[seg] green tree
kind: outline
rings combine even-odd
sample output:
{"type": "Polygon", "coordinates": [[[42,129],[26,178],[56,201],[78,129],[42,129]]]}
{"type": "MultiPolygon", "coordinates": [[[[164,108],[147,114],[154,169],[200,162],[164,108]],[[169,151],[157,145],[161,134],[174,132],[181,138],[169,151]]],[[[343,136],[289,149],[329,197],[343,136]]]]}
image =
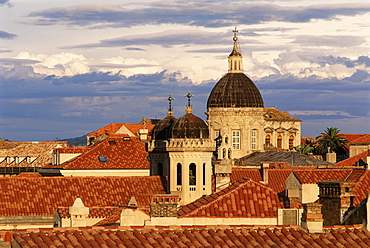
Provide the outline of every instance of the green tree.
{"type": "Polygon", "coordinates": [[[302,154],[307,155],[313,151],[314,147],[313,147],[309,145],[300,145],[293,148],[299,153],[302,154]]]}
{"type": "Polygon", "coordinates": [[[336,127],[328,127],[320,136],[316,137],[317,141],[317,145],[316,150],[318,154],[325,154],[328,152],[335,152],[338,154],[346,153],[347,149],[345,146],[348,142],[348,141],[345,137],[341,137],[339,134],[340,130],[336,127]]]}

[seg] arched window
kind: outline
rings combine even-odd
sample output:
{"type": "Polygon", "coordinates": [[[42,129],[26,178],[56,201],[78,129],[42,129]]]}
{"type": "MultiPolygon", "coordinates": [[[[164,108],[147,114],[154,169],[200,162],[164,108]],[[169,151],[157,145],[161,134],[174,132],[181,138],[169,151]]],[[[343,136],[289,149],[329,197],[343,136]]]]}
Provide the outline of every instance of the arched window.
{"type": "Polygon", "coordinates": [[[231,159],[231,152],[232,152],[230,147],[228,150],[228,159],[231,159]]]}
{"type": "Polygon", "coordinates": [[[178,163],[177,166],[177,185],[182,185],[182,167],[181,163],[178,163]]]}
{"type": "Polygon", "coordinates": [[[278,148],[282,148],[282,137],[280,134],[277,139],[277,146],[278,148]]]}
{"type": "Polygon", "coordinates": [[[189,185],[196,185],[196,165],[193,163],[192,162],[189,166],[189,185]]]}
{"type": "Polygon", "coordinates": [[[203,185],[206,185],[206,163],[203,163],[203,185]]]}
{"type": "Polygon", "coordinates": [[[266,135],[265,140],[265,144],[266,146],[270,146],[271,142],[271,138],[270,135],[266,135]]]}
{"type": "Polygon", "coordinates": [[[222,152],[223,151],[222,155],[222,159],[225,159],[226,157],[226,148],[223,148],[222,152]]]}
{"type": "Polygon", "coordinates": [[[293,150],[294,141],[294,137],[292,134],[289,138],[289,150],[293,150]]]}
{"type": "Polygon", "coordinates": [[[163,164],[162,163],[158,163],[157,166],[157,175],[163,175],[163,164]]]}

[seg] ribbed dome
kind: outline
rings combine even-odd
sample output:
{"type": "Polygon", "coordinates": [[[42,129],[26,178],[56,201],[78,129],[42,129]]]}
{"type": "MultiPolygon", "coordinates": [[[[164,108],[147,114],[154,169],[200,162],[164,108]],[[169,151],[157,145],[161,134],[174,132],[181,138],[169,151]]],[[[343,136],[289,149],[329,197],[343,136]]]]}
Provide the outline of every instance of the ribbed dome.
{"type": "Polygon", "coordinates": [[[264,103],[260,92],[254,83],[243,73],[228,73],[222,77],[214,87],[208,99],[207,106],[208,109],[214,107],[222,107],[226,108],[233,107],[264,107],[264,103]]]}
{"type": "Polygon", "coordinates": [[[170,115],[162,119],[157,123],[153,129],[152,133],[155,140],[166,140],[170,138],[171,138],[171,129],[175,122],[176,122],[177,118],[174,118],[176,117],[170,115]]]}
{"type": "Polygon", "coordinates": [[[173,126],[172,129],[171,134],[172,132],[172,138],[209,138],[209,131],[207,126],[205,122],[200,118],[196,116],[189,112],[188,113],[178,119],[173,126]]]}

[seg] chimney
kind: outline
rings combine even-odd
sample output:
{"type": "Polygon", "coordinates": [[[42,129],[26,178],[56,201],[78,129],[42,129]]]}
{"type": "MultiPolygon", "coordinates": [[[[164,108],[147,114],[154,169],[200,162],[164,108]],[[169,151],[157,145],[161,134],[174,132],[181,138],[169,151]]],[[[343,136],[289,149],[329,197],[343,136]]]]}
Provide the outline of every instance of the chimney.
{"type": "Polygon", "coordinates": [[[141,141],[145,142],[148,141],[148,129],[139,129],[139,137],[140,141],[141,141]]]}
{"type": "Polygon", "coordinates": [[[336,153],[334,152],[329,152],[331,153],[326,153],[326,160],[327,162],[335,164],[336,162],[336,153]]]}
{"type": "Polygon", "coordinates": [[[178,212],[177,214],[180,199],[178,195],[170,194],[157,194],[151,196],[150,211],[150,216],[153,217],[178,217],[178,212]]]}
{"type": "Polygon", "coordinates": [[[307,204],[303,204],[303,211],[301,221],[301,227],[305,230],[310,233],[322,233],[323,231],[323,216],[321,212],[322,206],[322,204],[316,203],[305,203],[307,204]]]}
{"type": "Polygon", "coordinates": [[[69,213],[71,216],[71,227],[86,227],[87,225],[87,218],[89,214],[89,208],[84,205],[81,198],[76,198],[76,199],[72,207],[69,207],[69,213]]]}
{"type": "Polygon", "coordinates": [[[224,188],[225,188],[230,185],[230,180],[232,169],[232,162],[233,161],[224,159],[225,160],[219,161],[218,161],[214,164],[214,168],[215,184],[216,190],[221,190],[224,188]]]}
{"type": "Polygon", "coordinates": [[[317,183],[319,188],[319,199],[322,206],[322,212],[324,220],[324,226],[329,226],[341,224],[345,213],[348,209],[353,206],[353,201],[354,197],[353,192],[355,186],[355,182],[341,181],[323,181],[317,183]]]}
{"type": "Polygon", "coordinates": [[[266,185],[268,185],[268,170],[270,166],[269,163],[265,162],[263,162],[261,163],[260,172],[262,180],[261,184],[262,183],[266,185]]]}

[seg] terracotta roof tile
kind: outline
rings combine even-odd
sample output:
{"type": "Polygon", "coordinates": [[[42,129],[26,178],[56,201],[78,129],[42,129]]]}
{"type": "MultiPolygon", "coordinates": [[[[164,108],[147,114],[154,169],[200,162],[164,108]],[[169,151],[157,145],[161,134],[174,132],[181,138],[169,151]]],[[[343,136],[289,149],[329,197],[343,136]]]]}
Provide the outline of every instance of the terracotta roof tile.
{"type": "MultiPolygon", "coordinates": [[[[285,187],[285,182],[293,170],[294,169],[267,169],[268,177],[268,186],[277,192],[281,192],[285,190],[286,186],[285,187]]],[[[261,182],[262,180],[261,174],[259,169],[251,169],[247,168],[233,167],[232,169],[231,182],[233,183],[242,179],[243,178],[249,178],[257,182],[261,182]]]]}
{"type": "Polygon", "coordinates": [[[135,135],[138,133],[139,129],[148,129],[149,132],[151,132],[154,127],[154,125],[148,125],[133,123],[112,123],[95,131],[88,134],[87,136],[94,136],[98,137],[101,135],[108,134],[106,135],[116,134],[122,126],[125,126],[129,131],[135,135]]]}
{"type": "Polygon", "coordinates": [[[370,156],[370,150],[364,152],[351,157],[347,159],[341,161],[335,164],[338,166],[363,166],[366,160],[366,157],[369,156],[370,156]]]}
{"type": "Polygon", "coordinates": [[[67,207],[72,206],[76,198],[81,198],[86,206],[113,206],[113,204],[126,205],[132,196],[134,196],[139,206],[145,206],[150,204],[150,196],[154,194],[161,194],[165,193],[160,176],[137,176],[135,177],[52,177],[26,178],[22,177],[0,178],[0,191],[3,195],[0,199],[0,216],[12,216],[17,215],[21,216],[28,215],[53,215],[58,207],[67,207]]]}
{"type": "MultiPolygon", "coordinates": [[[[117,206],[114,206],[110,207],[89,207],[89,214],[87,218],[106,218],[112,215],[116,210],[120,209],[121,208],[117,206]]],[[[69,207],[59,207],[57,210],[61,218],[70,218],[69,209],[69,207]]]]}
{"type": "Polygon", "coordinates": [[[238,218],[242,217],[245,218],[275,218],[277,213],[277,208],[283,208],[282,204],[279,200],[277,193],[270,188],[260,183],[255,182],[249,179],[243,179],[218,192],[201,198],[182,207],[178,212],[180,217],[215,217],[238,218]]]}
{"type": "Polygon", "coordinates": [[[259,169],[253,169],[237,167],[232,167],[232,173],[230,179],[232,183],[236,182],[244,178],[251,179],[254,181],[258,182],[262,181],[262,178],[259,169]]]}
{"type": "Polygon", "coordinates": [[[290,116],[289,115],[287,112],[281,111],[275,108],[271,108],[266,107],[264,110],[265,112],[264,119],[268,121],[297,121],[301,122],[302,121],[298,119],[290,116]]]}
{"type": "Polygon", "coordinates": [[[370,235],[369,231],[352,228],[335,228],[325,229],[325,233],[307,233],[298,227],[280,227],[270,228],[258,227],[254,228],[250,227],[220,228],[198,228],[156,229],[152,229],[138,228],[134,229],[102,230],[98,229],[90,230],[77,230],[73,229],[69,230],[36,232],[16,232],[12,233],[14,239],[22,248],[31,247],[78,247],[82,248],[89,247],[181,247],[221,247],[225,248],[230,247],[287,247],[291,248],[298,247],[307,248],[330,247],[369,247],[370,244],[369,239],[370,235]]]}
{"type": "Polygon", "coordinates": [[[350,145],[355,144],[366,144],[370,143],[370,134],[366,134],[368,135],[365,135],[359,138],[352,140],[348,143],[350,143],[350,145]]]}
{"type": "Polygon", "coordinates": [[[366,193],[370,192],[370,171],[368,170],[365,171],[365,172],[360,178],[357,182],[354,189],[354,196],[355,194],[354,204],[357,205],[361,203],[364,199],[368,197],[366,193]]]}
{"type": "Polygon", "coordinates": [[[69,145],[65,142],[61,142],[57,141],[58,142],[19,142],[12,148],[0,149],[0,167],[44,167],[48,165],[52,162],[52,153],[53,149],[60,147],[66,147],[69,145]],[[6,157],[11,158],[11,163],[8,163],[6,157]]]}
{"type": "Polygon", "coordinates": [[[132,137],[128,140],[125,140],[121,137],[109,137],[109,138],[94,144],[91,148],[84,153],[73,159],[64,163],[59,166],[52,166],[53,168],[60,167],[66,169],[149,169],[150,165],[147,159],[148,153],[145,147],[145,143],[140,141],[136,137],[132,137]],[[105,157],[106,161],[100,161],[98,157],[105,157]]]}
{"type": "Polygon", "coordinates": [[[367,134],[348,134],[340,133],[339,135],[340,137],[344,137],[349,141],[347,142],[351,143],[356,140],[366,135],[367,134]]]}
{"type": "Polygon", "coordinates": [[[352,170],[353,169],[314,169],[310,170],[294,170],[293,173],[302,184],[315,184],[318,182],[326,180],[346,180],[347,177],[351,174],[352,170]]]}

